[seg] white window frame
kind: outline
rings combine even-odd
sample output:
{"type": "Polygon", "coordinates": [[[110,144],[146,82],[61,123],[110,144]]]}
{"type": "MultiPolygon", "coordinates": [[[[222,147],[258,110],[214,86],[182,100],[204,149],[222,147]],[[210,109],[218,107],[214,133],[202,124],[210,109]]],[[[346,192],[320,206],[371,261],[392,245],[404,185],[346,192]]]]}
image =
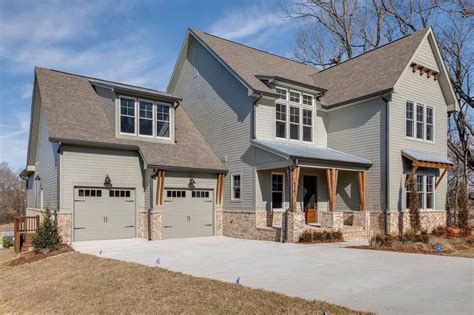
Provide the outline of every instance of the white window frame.
{"type": "Polygon", "coordinates": [[[278,139],[288,139],[288,126],[289,122],[288,111],[288,107],[289,107],[288,103],[283,101],[280,99],[276,101],[275,108],[275,123],[274,127],[275,133],[275,138],[278,139]],[[282,137],[277,136],[276,127],[277,122],[284,122],[285,126],[284,127],[285,131],[285,135],[286,136],[282,137]],[[285,120],[277,119],[277,105],[281,105],[285,106],[285,120]]]}
{"type": "MultiPolygon", "coordinates": [[[[418,185],[418,178],[422,178],[423,189],[422,191],[418,191],[418,186],[417,189],[417,193],[419,194],[423,194],[423,205],[420,205],[419,210],[422,211],[434,211],[436,207],[436,182],[437,178],[436,175],[432,174],[417,174],[416,177],[416,185],[418,185]],[[433,191],[429,193],[432,194],[433,198],[433,208],[427,208],[428,192],[427,188],[428,178],[431,177],[433,182],[432,184],[433,190],[433,191]]],[[[408,185],[405,191],[405,200],[407,200],[407,196],[411,191],[411,186],[409,189],[408,185]]],[[[406,210],[409,211],[409,205],[407,201],[405,201],[406,205],[405,206],[406,210]]]]}
{"type": "Polygon", "coordinates": [[[404,134],[405,132],[405,138],[408,139],[419,142],[435,143],[436,118],[435,115],[435,107],[430,105],[425,105],[422,103],[415,102],[410,100],[406,100],[405,105],[405,124],[404,122],[405,129],[404,134]],[[413,123],[412,132],[413,136],[411,137],[406,135],[407,122],[406,107],[407,103],[413,104],[413,123]],[[422,106],[423,110],[423,129],[422,127],[423,135],[422,139],[417,137],[417,126],[418,122],[417,115],[417,108],[422,106]],[[432,125],[431,123],[432,129],[432,140],[427,140],[427,135],[428,123],[427,114],[428,108],[432,108],[432,125]]]}
{"type": "Polygon", "coordinates": [[[425,140],[428,142],[434,143],[435,141],[435,110],[434,106],[425,105],[425,140]],[[432,112],[432,122],[433,123],[429,124],[432,128],[432,139],[430,140],[427,139],[428,129],[428,118],[427,111],[428,113],[428,108],[430,108],[432,112]]]}
{"type": "Polygon", "coordinates": [[[289,141],[301,142],[302,138],[302,133],[301,135],[302,129],[301,127],[302,123],[302,110],[301,106],[297,106],[293,105],[290,104],[288,110],[288,137],[287,137],[289,141]],[[297,123],[291,122],[291,108],[296,108],[298,111],[298,121],[297,123]],[[297,126],[298,134],[298,138],[296,139],[291,138],[291,125],[295,125],[297,126]]]}
{"type": "Polygon", "coordinates": [[[289,95],[288,89],[280,87],[276,87],[275,90],[278,95],[279,95],[277,90],[281,90],[285,91],[286,94],[284,95],[286,96],[285,99],[279,98],[277,99],[281,101],[286,101],[284,102],[288,101],[289,95]]]}
{"type": "MultiPolygon", "coordinates": [[[[154,120],[155,114],[156,109],[155,102],[145,99],[138,99],[137,102],[137,135],[141,137],[154,138],[155,134],[154,126],[155,124],[154,120]],[[141,134],[140,131],[140,118],[141,120],[140,113],[140,103],[141,101],[149,103],[153,104],[152,105],[152,119],[151,117],[152,125],[152,135],[141,134]]],[[[149,120],[151,120],[147,118],[145,118],[143,119],[149,120]]]]}
{"type": "MultiPolygon", "coordinates": [[[[285,210],[285,173],[279,172],[271,172],[271,179],[270,177],[271,182],[270,186],[271,194],[271,207],[272,211],[279,210],[285,210]],[[282,207],[280,208],[273,208],[273,175],[281,175],[282,177],[282,207]]],[[[276,191],[274,192],[278,192],[280,191],[276,191]]]]}
{"type": "MultiPolygon", "coordinates": [[[[119,116],[118,122],[119,124],[119,133],[123,135],[136,136],[137,136],[138,132],[137,119],[137,99],[132,97],[123,96],[119,96],[118,112],[119,116]],[[132,133],[122,132],[121,127],[121,115],[122,117],[121,110],[121,100],[123,99],[130,100],[134,101],[134,133],[132,133]]],[[[129,117],[131,116],[127,116],[125,117],[129,117]]]]}
{"type": "Polygon", "coordinates": [[[313,95],[305,93],[302,93],[301,100],[302,105],[309,106],[314,106],[314,99],[313,95]],[[304,96],[309,96],[311,99],[311,104],[305,104],[304,101],[304,96]]]}
{"type": "Polygon", "coordinates": [[[415,102],[407,100],[405,103],[405,136],[406,138],[415,139],[415,134],[416,116],[415,118],[416,112],[416,106],[415,102]],[[409,102],[412,106],[412,119],[410,119],[412,123],[412,127],[411,130],[412,136],[408,136],[406,132],[408,124],[407,125],[409,118],[408,120],[407,112],[407,108],[409,102]]]}
{"type": "Polygon", "coordinates": [[[422,104],[417,103],[415,109],[415,138],[418,140],[425,140],[425,123],[426,119],[425,114],[425,106],[422,104]],[[421,108],[423,117],[422,121],[419,121],[418,118],[418,109],[421,108]],[[422,124],[421,133],[422,131],[421,139],[418,135],[418,124],[420,123],[422,124]]]}
{"type": "Polygon", "coordinates": [[[231,201],[234,202],[240,202],[242,198],[242,172],[233,172],[235,173],[231,173],[231,201]],[[240,197],[238,198],[235,197],[234,192],[235,185],[234,180],[234,176],[239,176],[240,178],[240,182],[238,188],[239,186],[240,192],[240,197]]]}
{"type": "Polygon", "coordinates": [[[172,109],[171,104],[160,102],[155,102],[155,107],[154,126],[154,130],[155,138],[160,139],[171,139],[173,127],[172,121],[173,123],[174,118],[172,114],[172,109]],[[169,118],[169,122],[168,120],[169,126],[169,133],[168,137],[158,136],[157,128],[158,122],[158,105],[167,106],[169,109],[169,114],[168,112],[169,118]]]}
{"type": "Polygon", "coordinates": [[[316,112],[315,103],[315,99],[313,95],[277,86],[275,89],[281,89],[287,91],[287,101],[279,98],[275,100],[275,129],[274,139],[279,140],[284,140],[293,142],[308,143],[314,143],[315,117],[316,112]],[[276,134],[276,121],[284,122],[281,120],[276,120],[276,104],[286,105],[285,137],[278,137],[276,134]],[[299,108],[299,117],[298,128],[299,132],[298,139],[291,139],[290,134],[290,125],[296,125],[296,123],[290,123],[290,107],[295,107],[299,108]],[[303,125],[303,110],[311,110],[311,126],[307,125],[303,125]],[[304,126],[311,127],[311,141],[307,141],[303,140],[303,134],[304,126]],[[299,102],[290,101],[290,93],[299,93],[299,102]],[[303,95],[310,96],[312,100],[312,105],[303,104],[303,95]]]}

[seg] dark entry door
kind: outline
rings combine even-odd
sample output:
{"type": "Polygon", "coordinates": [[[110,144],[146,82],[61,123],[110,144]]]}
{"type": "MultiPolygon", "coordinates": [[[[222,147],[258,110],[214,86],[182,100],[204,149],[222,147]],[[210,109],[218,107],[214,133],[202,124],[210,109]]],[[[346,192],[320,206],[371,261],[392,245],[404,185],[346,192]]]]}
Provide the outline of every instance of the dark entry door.
{"type": "Polygon", "coordinates": [[[306,223],[318,223],[317,202],[317,176],[304,176],[303,183],[304,210],[305,212],[306,223]]]}

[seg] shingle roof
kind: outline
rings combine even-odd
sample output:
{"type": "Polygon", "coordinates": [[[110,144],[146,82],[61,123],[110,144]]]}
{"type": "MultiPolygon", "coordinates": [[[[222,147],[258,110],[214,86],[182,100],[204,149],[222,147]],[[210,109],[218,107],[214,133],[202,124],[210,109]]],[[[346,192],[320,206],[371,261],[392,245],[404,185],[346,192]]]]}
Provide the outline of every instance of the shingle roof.
{"type": "Polygon", "coordinates": [[[291,143],[292,142],[269,140],[251,140],[252,144],[267,151],[290,158],[310,159],[319,161],[336,162],[369,167],[372,165],[371,161],[349,154],[325,147],[320,147],[309,144],[291,143]]]}
{"type": "Polygon", "coordinates": [[[374,94],[392,89],[406,67],[427,32],[430,28],[425,28],[400,39],[355,57],[335,66],[323,70],[312,76],[315,84],[328,90],[322,99],[322,102],[327,105],[334,105],[359,99],[374,94]]]}
{"type": "Polygon", "coordinates": [[[446,158],[435,153],[426,151],[418,150],[403,149],[401,153],[413,160],[424,162],[440,163],[453,165],[453,163],[446,158]]]}
{"type": "Polygon", "coordinates": [[[135,140],[116,139],[115,134],[115,128],[106,117],[101,100],[90,83],[90,78],[43,68],[36,68],[36,76],[43,108],[45,109],[48,125],[49,138],[57,140],[75,142],[83,142],[104,145],[126,146],[140,151],[146,163],[151,166],[160,166],[172,168],[200,169],[207,170],[224,171],[225,167],[201,135],[181,106],[176,109],[176,144],[166,144],[135,140]]]}
{"type": "Polygon", "coordinates": [[[240,78],[257,91],[269,93],[275,92],[255,76],[260,75],[277,76],[289,79],[309,85],[315,85],[311,75],[317,72],[319,69],[279,56],[227,40],[204,32],[196,31],[191,31],[206,45],[222,59],[240,78]]]}
{"type": "Polygon", "coordinates": [[[255,76],[261,75],[281,77],[310,86],[315,86],[328,90],[322,100],[322,104],[330,106],[348,102],[373,95],[387,92],[392,89],[427,32],[430,28],[425,28],[400,39],[350,59],[340,64],[324,70],[320,70],[314,67],[260,50],[253,48],[200,31],[191,31],[210,49],[216,54],[246,83],[252,88],[257,91],[272,93],[272,89],[255,76]]]}

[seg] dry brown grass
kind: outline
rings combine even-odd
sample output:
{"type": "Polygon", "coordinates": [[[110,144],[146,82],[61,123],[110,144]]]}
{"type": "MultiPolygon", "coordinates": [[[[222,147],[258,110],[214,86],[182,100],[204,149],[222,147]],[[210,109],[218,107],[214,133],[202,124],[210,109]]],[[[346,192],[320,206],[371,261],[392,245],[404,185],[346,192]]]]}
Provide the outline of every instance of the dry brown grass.
{"type": "Polygon", "coordinates": [[[252,314],[256,313],[319,314],[326,312],[330,314],[361,314],[342,307],[319,301],[310,301],[261,290],[252,289],[241,286],[202,278],[198,278],[157,268],[128,263],[77,253],[66,253],[29,264],[12,267],[7,265],[15,256],[12,250],[0,250],[0,313],[164,313],[221,314],[238,313],[252,314]]]}

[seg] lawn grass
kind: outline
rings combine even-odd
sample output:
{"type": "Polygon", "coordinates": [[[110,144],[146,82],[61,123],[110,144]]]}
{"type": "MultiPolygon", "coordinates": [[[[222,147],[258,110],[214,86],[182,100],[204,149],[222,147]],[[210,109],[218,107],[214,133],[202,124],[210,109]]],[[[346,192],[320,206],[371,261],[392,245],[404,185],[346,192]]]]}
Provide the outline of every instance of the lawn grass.
{"type": "Polygon", "coordinates": [[[325,311],[329,314],[363,314],[343,307],[319,301],[311,301],[208,279],[194,277],[156,267],[150,267],[77,253],[66,253],[29,264],[11,267],[7,264],[16,256],[12,250],[0,250],[0,313],[146,313],[227,314],[231,313],[248,314],[262,313],[269,314],[281,313],[290,314],[321,314],[325,311]]]}

